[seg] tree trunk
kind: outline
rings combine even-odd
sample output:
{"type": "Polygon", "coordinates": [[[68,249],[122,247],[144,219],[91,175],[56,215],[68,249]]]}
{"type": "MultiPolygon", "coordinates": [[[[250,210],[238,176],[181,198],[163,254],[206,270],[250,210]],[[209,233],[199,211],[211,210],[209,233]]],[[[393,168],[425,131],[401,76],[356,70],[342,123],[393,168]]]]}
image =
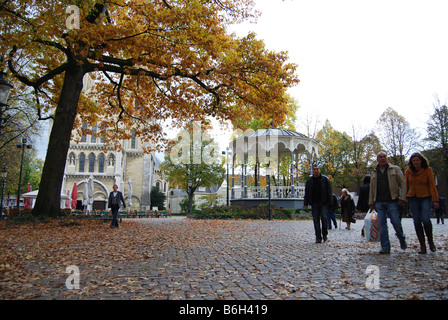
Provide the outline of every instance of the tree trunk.
{"type": "Polygon", "coordinates": [[[190,215],[193,214],[193,210],[191,209],[193,209],[194,193],[193,191],[191,194],[188,194],[189,202],[189,208],[188,212],[190,215]]]}
{"type": "Polygon", "coordinates": [[[49,141],[48,147],[37,198],[32,214],[36,216],[44,216],[55,217],[59,216],[61,212],[60,205],[60,197],[67,155],[70,143],[71,133],[73,128],[73,124],[77,113],[77,107],[82,89],[84,72],[82,66],[75,62],[66,70],[65,75],[64,82],[55,115],[49,141]]]}

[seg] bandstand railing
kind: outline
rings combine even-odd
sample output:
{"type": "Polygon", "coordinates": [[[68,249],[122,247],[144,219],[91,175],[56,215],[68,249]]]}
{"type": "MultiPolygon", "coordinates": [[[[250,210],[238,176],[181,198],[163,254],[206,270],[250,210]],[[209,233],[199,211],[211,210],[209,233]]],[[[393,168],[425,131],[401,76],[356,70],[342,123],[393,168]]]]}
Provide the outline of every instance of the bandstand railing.
{"type": "MultiPolygon", "coordinates": [[[[271,199],[292,199],[290,198],[299,199],[303,199],[305,194],[305,184],[301,184],[298,186],[271,186],[271,199]]],[[[265,186],[261,186],[253,187],[255,186],[250,186],[245,188],[236,188],[232,189],[232,199],[251,199],[268,198],[267,187],[265,186]]]]}

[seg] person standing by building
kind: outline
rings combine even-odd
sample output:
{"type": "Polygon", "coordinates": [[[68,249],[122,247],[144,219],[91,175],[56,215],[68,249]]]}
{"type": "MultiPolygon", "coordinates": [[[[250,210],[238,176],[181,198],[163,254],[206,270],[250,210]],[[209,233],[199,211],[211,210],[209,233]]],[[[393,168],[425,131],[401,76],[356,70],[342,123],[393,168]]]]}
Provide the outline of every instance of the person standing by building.
{"type": "Polygon", "coordinates": [[[113,190],[109,195],[108,203],[108,207],[111,208],[113,217],[111,225],[111,228],[117,228],[119,227],[118,222],[118,213],[120,206],[120,202],[122,203],[124,208],[126,208],[125,202],[122,194],[119,190],[118,192],[118,187],[115,183],[115,185],[113,185],[113,190]]]}
{"type": "Polygon", "coordinates": [[[429,166],[427,159],[419,153],[413,153],[410,158],[408,163],[408,167],[405,173],[405,178],[407,189],[407,195],[414,223],[415,230],[420,244],[420,254],[425,254],[426,252],[425,233],[431,250],[434,253],[436,250],[433,240],[433,230],[430,218],[431,207],[433,206],[436,211],[439,207],[439,197],[432,169],[429,166]]]}
{"type": "Polygon", "coordinates": [[[327,241],[328,229],[327,231],[328,211],[329,207],[332,206],[332,194],[330,182],[327,176],[321,174],[319,166],[314,164],[312,170],[312,176],[306,181],[304,203],[304,208],[308,210],[308,205],[312,205],[312,213],[315,232],[316,239],[316,243],[319,243],[327,241]]]}
{"type": "Polygon", "coordinates": [[[387,155],[383,150],[377,156],[377,160],[378,164],[371,174],[371,178],[369,196],[369,205],[372,210],[377,209],[378,217],[381,247],[380,254],[389,254],[391,246],[389,239],[387,221],[387,213],[399,239],[401,248],[406,249],[407,245],[401,222],[400,211],[399,206],[406,202],[406,188],[404,176],[399,166],[388,164],[387,155]]]}

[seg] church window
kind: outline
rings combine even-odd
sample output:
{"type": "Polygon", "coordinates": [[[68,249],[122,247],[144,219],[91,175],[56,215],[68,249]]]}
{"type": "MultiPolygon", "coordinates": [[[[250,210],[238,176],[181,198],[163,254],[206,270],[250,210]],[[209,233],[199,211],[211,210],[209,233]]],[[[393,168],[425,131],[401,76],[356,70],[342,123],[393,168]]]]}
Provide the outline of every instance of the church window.
{"type": "Polygon", "coordinates": [[[89,172],[94,172],[95,162],[95,156],[94,154],[90,154],[89,157],[89,172]]]}
{"type": "MultiPolygon", "coordinates": [[[[91,143],[96,143],[96,137],[97,136],[93,135],[91,137],[91,143]]],[[[95,134],[97,133],[97,125],[96,125],[92,128],[93,134],[95,134]]]]}
{"type": "Polygon", "coordinates": [[[103,173],[104,173],[105,158],[104,154],[100,154],[98,160],[98,172],[103,173]]]}
{"type": "Polygon", "coordinates": [[[135,132],[136,131],[132,130],[131,144],[131,148],[134,149],[136,148],[136,137],[135,132]]]}
{"type": "Polygon", "coordinates": [[[79,172],[84,172],[85,168],[85,156],[82,152],[82,154],[80,154],[79,159],[79,172]]]}
{"type": "MultiPolygon", "coordinates": [[[[87,142],[87,138],[85,134],[83,132],[81,140],[83,142],[87,142]]],[[[82,129],[85,130],[87,129],[87,124],[85,123],[82,124],[82,129]]]]}

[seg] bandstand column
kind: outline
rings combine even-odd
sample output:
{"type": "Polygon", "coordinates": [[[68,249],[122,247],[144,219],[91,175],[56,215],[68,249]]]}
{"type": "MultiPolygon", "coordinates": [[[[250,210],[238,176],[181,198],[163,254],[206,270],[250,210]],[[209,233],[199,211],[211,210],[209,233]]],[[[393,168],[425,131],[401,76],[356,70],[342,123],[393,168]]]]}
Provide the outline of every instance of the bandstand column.
{"type": "MultiPolygon", "coordinates": [[[[234,189],[235,185],[235,170],[234,172],[235,166],[235,159],[236,155],[235,151],[232,151],[232,175],[231,192],[231,199],[235,199],[235,193],[234,189]]],[[[234,145],[236,144],[236,141],[233,141],[234,145]]],[[[235,150],[235,149],[236,148],[232,149],[235,150]]]]}
{"type": "Polygon", "coordinates": [[[290,174],[291,182],[291,193],[290,197],[293,198],[295,197],[294,177],[294,151],[291,151],[291,170],[290,174]]]}
{"type": "Polygon", "coordinates": [[[247,169],[248,151],[248,141],[247,137],[245,137],[244,142],[244,156],[243,173],[244,171],[243,180],[243,198],[247,198],[247,169]]]}

